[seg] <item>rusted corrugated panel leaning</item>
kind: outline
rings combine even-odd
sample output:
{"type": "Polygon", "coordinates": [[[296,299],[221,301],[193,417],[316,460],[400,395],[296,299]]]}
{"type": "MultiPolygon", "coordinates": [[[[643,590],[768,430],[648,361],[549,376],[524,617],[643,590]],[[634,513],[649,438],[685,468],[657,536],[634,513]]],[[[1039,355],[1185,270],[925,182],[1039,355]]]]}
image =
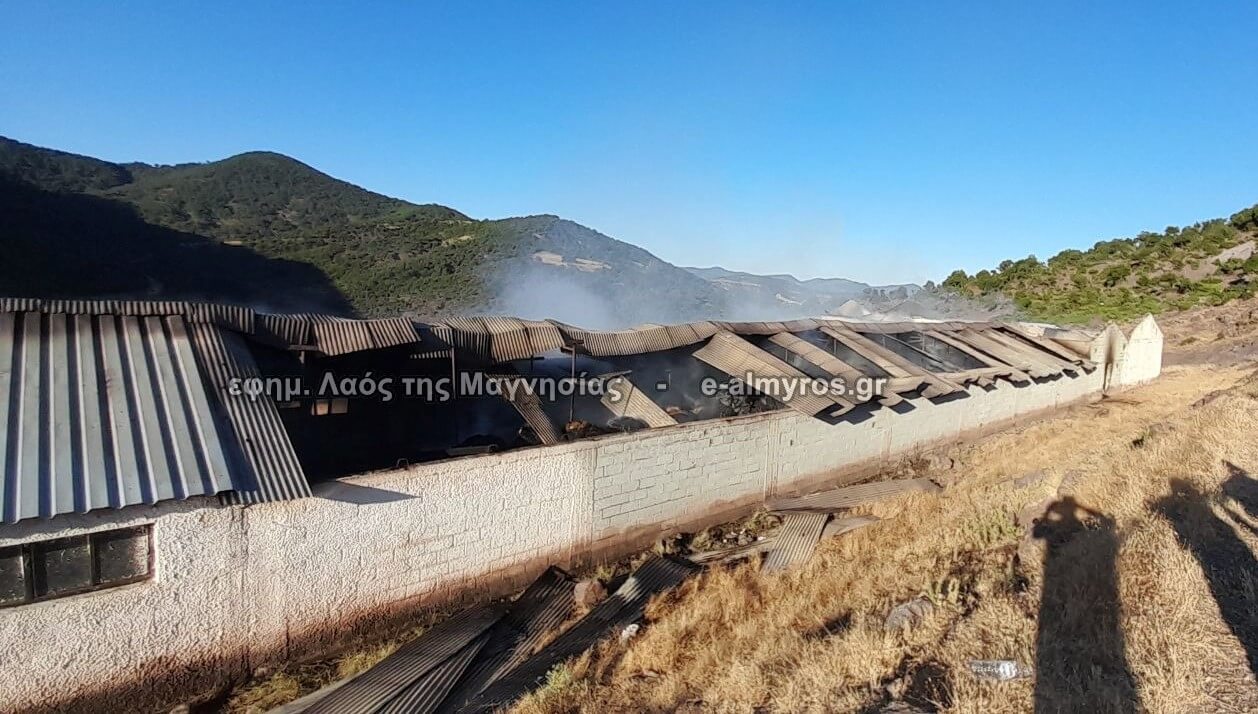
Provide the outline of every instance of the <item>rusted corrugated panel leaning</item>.
{"type": "Polygon", "coordinates": [[[243,337],[212,325],[192,325],[190,332],[197,361],[208,380],[207,387],[231,428],[231,439],[224,439],[224,446],[237,481],[232,491],[222,496],[227,503],[254,503],[293,499],[311,495],[310,488],[274,402],[266,394],[253,398],[243,393],[233,394],[233,380],[261,377],[260,372],[243,337]]]}
{"type": "Polygon", "coordinates": [[[28,313],[0,313],[0,482],[0,514],[8,524],[24,519],[208,495],[236,488],[222,439],[227,425],[217,422],[182,318],[28,313]]]}

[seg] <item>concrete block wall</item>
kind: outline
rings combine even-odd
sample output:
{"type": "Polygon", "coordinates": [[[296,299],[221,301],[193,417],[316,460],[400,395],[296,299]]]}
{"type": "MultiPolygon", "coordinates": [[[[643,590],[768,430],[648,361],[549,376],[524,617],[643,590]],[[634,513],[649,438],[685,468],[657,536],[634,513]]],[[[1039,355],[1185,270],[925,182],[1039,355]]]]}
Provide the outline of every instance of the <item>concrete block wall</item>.
{"type": "Polygon", "coordinates": [[[597,553],[610,556],[629,551],[663,532],[699,524],[728,508],[749,509],[766,497],[824,479],[841,481],[927,445],[993,429],[1013,419],[1069,404],[1113,386],[1147,380],[1160,368],[1160,333],[1146,329],[1116,351],[1102,335],[1093,351],[1103,369],[1020,387],[1001,381],[991,388],[969,387],[966,397],[939,402],[916,399],[896,410],[878,409],[863,420],[829,424],[788,411],[711,421],[545,447],[431,463],[316,485],[313,499],[227,508],[210,498],[20,523],[0,529],[0,546],[142,523],[153,523],[156,575],[150,582],[0,611],[0,690],[0,711],[102,711],[159,709],[243,676],[257,666],[309,655],[375,629],[424,605],[466,593],[487,597],[516,589],[546,566],[597,553]]]}

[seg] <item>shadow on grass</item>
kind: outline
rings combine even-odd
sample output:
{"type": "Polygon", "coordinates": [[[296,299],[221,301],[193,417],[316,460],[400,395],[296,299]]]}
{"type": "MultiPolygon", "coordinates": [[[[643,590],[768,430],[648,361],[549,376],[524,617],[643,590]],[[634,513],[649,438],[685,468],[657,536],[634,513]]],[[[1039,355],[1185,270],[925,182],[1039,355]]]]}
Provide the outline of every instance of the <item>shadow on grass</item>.
{"type": "Polygon", "coordinates": [[[1140,706],[1135,681],[1126,658],[1117,575],[1118,538],[1112,518],[1085,508],[1069,497],[1052,505],[1032,533],[1046,543],[1043,593],[1039,612],[1036,657],[1035,710],[1038,714],[1077,712],[1137,712],[1140,706]]]}
{"type": "MultiPolygon", "coordinates": [[[[1258,561],[1246,543],[1239,538],[1231,523],[1218,516],[1210,507],[1210,497],[1185,479],[1172,480],[1172,495],[1158,502],[1156,508],[1173,526],[1182,545],[1197,559],[1224,620],[1245,651],[1251,671],[1258,675],[1258,594],[1254,591],[1258,580],[1258,561]]],[[[1228,463],[1233,473],[1224,486],[1224,492],[1239,501],[1253,515],[1254,501],[1247,502],[1239,494],[1253,496],[1254,483],[1248,474],[1228,463]]]]}

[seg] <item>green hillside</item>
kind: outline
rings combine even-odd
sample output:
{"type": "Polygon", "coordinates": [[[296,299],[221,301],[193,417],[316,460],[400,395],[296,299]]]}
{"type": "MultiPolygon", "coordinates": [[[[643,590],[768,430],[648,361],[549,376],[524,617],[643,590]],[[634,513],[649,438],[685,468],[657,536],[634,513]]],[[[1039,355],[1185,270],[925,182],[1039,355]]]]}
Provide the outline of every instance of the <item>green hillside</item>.
{"type": "Polygon", "coordinates": [[[1006,295],[1031,319],[1064,324],[1089,322],[1098,318],[1123,320],[1172,309],[1185,309],[1200,305],[1218,305],[1233,299],[1253,296],[1258,278],[1258,257],[1251,248],[1258,225],[1258,205],[1236,213],[1228,220],[1216,219],[1181,228],[1171,226],[1159,233],[1145,232],[1131,238],[1098,242],[1089,250],[1065,250],[1043,262],[1034,256],[1002,262],[995,270],[981,270],[971,276],[961,269],[950,274],[941,288],[977,299],[1006,295]]]}
{"type": "Polygon", "coordinates": [[[291,310],[332,310],[364,316],[411,314],[434,316],[485,308],[508,312],[561,310],[599,296],[616,309],[602,315],[629,323],[671,317],[682,320],[723,314],[720,292],[706,281],[641,249],[553,215],[478,221],[446,206],[416,204],[364,190],[281,154],[254,151],[211,163],[168,166],[117,164],[0,138],[0,236],[11,259],[0,267],[0,294],[72,297],[122,296],[226,300],[291,310]],[[549,290],[549,304],[531,299],[549,290]]]}

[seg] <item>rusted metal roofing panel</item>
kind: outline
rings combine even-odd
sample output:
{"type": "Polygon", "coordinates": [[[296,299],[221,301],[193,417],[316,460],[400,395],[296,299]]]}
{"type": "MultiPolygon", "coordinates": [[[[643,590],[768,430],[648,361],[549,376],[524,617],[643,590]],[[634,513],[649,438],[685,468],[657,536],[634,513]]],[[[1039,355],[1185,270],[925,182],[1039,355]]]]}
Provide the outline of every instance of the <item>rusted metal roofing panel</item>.
{"type": "Polygon", "coordinates": [[[872,503],[890,497],[909,492],[918,491],[928,493],[938,493],[941,488],[927,478],[878,481],[835,489],[798,497],[775,499],[767,505],[768,510],[781,512],[802,511],[829,513],[872,503]]]}
{"type": "Polygon", "coordinates": [[[1026,383],[1030,381],[1030,376],[1014,367],[1004,363],[978,350],[961,340],[953,332],[946,332],[926,331],[925,334],[966,354],[991,368],[1004,370],[998,375],[1016,384],[1026,383]]]}
{"type": "Polygon", "coordinates": [[[500,362],[530,358],[540,353],[533,346],[529,330],[518,321],[510,318],[494,317],[480,318],[490,336],[490,357],[496,362],[500,362]]]}
{"type": "Polygon", "coordinates": [[[416,343],[420,341],[420,334],[414,323],[410,320],[405,318],[388,318],[386,319],[375,319],[365,321],[366,326],[376,348],[386,348],[400,345],[416,343]]]}
{"type": "Polygon", "coordinates": [[[445,320],[444,324],[450,331],[448,339],[458,353],[489,362],[503,362],[531,358],[559,348],[566,343],[560,331],[551,324],[539,321],[527,321],[505,317],[457,317],[445,320]]]}
{"type": "Polygon", "coordinates": [[[314,346],[321,352],[329,356],[335,356],[376,348],[369,329],[362,321],[324,316],[309,316],[314,337],[314,346]]]}
{"type": "Polygon", "coordinates": [[[310,321],[300,316],[289,315],[257,314],[255,336],[264,341],[283,346],[301,346],[314,344],[310,321]]]}
{"type": "Polygon", "coordinates": [[[243,337],[212,325],[193,325],[190,329],[193,351],[204,375],[208,378],[207,387],[231,429],[231,438],[223,442],[236,479],[231,492],[222,496],[227,503],[257,503],[311,496],[310,488],[274,402],[267,395],[259,395],[256,399],[240,393],[232,394],[235,379],[256,378],[262,376],[243,337]]]}
{"type": "Polygon", "coordinates": [[[706,338],[710,323],[666,326],[656,325],[645,325],[626,330],[612,331],[591,331],[556,322],[556,326],[568,339],[569,343],[575,343],[578,351],[597,357],[632,355],[663,351],[694,344],[706,338]]]}
{"type": "Polygon", "coordinates": [[[29,312],[0,314],[0,516],[7,524],[25,519],[214,494],[234,487],[220,434],[181,317],[127,317],[29,312]]]}
{"type": "Polygon", "coordinates": [[[808,560],[815,548],[829,517],[829,513],[792,512],[784,515],[781,530],[775,540],[775,547],[769,551],[762,566],[764,572],[778,572],[801,565],[808,560]]]}
{"type": "MultiPolygon", "coordinates": [[[[794,380],[801,385],[809,379],[805,374],[747,341],[729,332],[717,332],[704,347],[694,353],[694,357],[737,379],[744,380],[749,372],[758,378],[794,380]]],[[[783,395],[774,397],[793,409],[813,417],[823,412],[834,415],[850,410],[854,406],[852,402],[839,397],[817,395],[805,389],[788,400],[783,395]]]]}
{"type": "Polygon", "coordinates": [[[889,350],[858,333],[822,325],[821,331],[842,343],[854,351],[873,362],[886,371],[892,378],[920,377],[925,385],[921,390],[923,396],[930,398],[959,391],[963,389],[915,365],[889,350]]]}
{"type": "Polygon", "coordinates": [[[679,422],[660,407],[645,393],[626,377],[620,376],[607,381],[607,392],[600,402],[617,417],[636,419],[653,428],[675,425],[679,422]],[[621,395],[619,400],[613,400],[613,394],[621,395]]]}
{"type": "Polygon", "coordinates": [[[457,655],[485,633],[502,615],[503,609],[499,604],[464,611],[431,628],[346,685],[330,693],[306,710],[306,714],[363,714],[377,711],[433,670],[457,655]]]}
{"type": "Polygon", "coordinates": [[[533,430],[543,445],[550,445],[560,443],[560,436],[555,426],[542,408],[540,397],[529,391],[527,383],[523,378],[510,376],[493,376],[489,378],[502,383],[501,392],[503,396],[516,410],[524,420],[533,430]]]}
{"type": "Polygon", "coordinates": [[[640,620],[650,597],[678,586],[689,577],[701,571],[700,566],[680,558],[665,556],[652,558],[637,569],[614,593],[590,610],[582,619],[486,689],[466,707],[464,711],[486,711],[504,708],[540,684],[555,666],[587,650],[604,637],[640,620]]]}
{"type": "Polygon", "coordinates": [[[738,335],[770,335],[782,332],[789,331],[782,322],[766,322],[762,321],[732,322],[713,322],[723,330],[738,335]]]}
{"type": "Polygon", "coordinates": [[[488,642],[458,684],[441,705],[440,710],[447,712],[457,711],[508,671],[517,666],[535,651],[544,638],[557,629],[572,615],[575,607],[574,582],[564,571],[552,566],[545,571],[513,602],[505,615],[487,632],[488,642]]]}

